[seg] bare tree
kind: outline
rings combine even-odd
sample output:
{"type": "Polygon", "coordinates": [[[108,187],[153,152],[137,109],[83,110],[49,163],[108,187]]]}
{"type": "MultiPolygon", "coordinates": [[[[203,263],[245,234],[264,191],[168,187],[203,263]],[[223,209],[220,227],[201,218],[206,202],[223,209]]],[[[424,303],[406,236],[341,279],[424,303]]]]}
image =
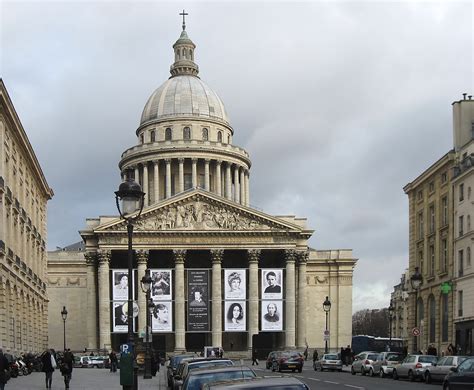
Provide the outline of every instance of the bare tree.
{"type": "Polygon", "coordinates": [[[389,323],[388,310],[385,308],[381,309],[372,309],[374,310],[366,309],[360,310],[353,314],[352,319],[352,335],[370,335],[378,337],[389,337],[389,323]]]}

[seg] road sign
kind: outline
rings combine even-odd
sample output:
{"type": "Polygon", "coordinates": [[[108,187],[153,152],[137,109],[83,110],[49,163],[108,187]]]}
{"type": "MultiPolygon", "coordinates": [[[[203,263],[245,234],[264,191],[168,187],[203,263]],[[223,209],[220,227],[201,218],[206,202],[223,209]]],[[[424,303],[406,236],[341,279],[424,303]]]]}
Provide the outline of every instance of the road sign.
{"type": "Polygon", "coordinates": [[[415,336],[419,336],[420,334],[420,329],[418,327],[414,327],[412,330],[412,335],[415,336]]]}
{"type": "Polygon", "coordinates": [[[330,338],[330,331],[328,330],[324,330],[323,335],[323,337],[324,341],[328,341],[330,338]]]}
{"type": "Polygon", "coordinates": [[[120,352],[124,354],[128,354],[132,353],[132,349],[130,344],[124,344],[120,345],[120,352]]]}

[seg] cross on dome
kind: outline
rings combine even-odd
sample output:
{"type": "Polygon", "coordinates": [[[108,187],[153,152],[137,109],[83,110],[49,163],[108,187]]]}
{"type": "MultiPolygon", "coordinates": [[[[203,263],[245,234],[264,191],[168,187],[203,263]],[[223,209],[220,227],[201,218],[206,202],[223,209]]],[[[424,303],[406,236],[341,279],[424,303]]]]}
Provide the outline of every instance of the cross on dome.
{"type": "Polygon", "coordinates": [[[185,16],[189,15],[188,14],[188,12],[187,14],[183,8],[183,12],[178,14],[181,15],[182,15],[183,19],[183,21],[182,28],[184,32],[186,26],[185,21],[185,16]]]}

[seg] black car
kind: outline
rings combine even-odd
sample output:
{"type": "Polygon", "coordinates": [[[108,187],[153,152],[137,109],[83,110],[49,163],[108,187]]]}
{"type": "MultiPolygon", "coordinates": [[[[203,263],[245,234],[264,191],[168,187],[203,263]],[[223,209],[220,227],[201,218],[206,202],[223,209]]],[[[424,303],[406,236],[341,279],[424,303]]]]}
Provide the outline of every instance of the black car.
{"type": "Polygon", "coordinates": [[[185,359],[192,359],[194,356],[194,354],[182,354],[180,355],[176,355],[171,357],[170,360],[167,370],[167,380],[168,386],[172,386],[172,379],[176,372],[176,370],[179,364],[180,363],[185,359]]]}
{"type": "Polygon", "coordinates": [[[447,374],[443,382],[443,390],[470,390],[474,388],[474,358],[470,357],[462,362],[459,366],[455,368],[451,368],[451,372],[447,374]]]}
{"type": "Polygon", "coordinates": [[[303,355],[299,352],[295,351],[282,351],[276,356],[274,358],[272,362],[272,368],[271,366],[272,371],[276,371],[280,372],[284,370],[290,370],[293,372],[297,371],[301,373],[303,368],[304,363],[304,359],[303,355]]]}

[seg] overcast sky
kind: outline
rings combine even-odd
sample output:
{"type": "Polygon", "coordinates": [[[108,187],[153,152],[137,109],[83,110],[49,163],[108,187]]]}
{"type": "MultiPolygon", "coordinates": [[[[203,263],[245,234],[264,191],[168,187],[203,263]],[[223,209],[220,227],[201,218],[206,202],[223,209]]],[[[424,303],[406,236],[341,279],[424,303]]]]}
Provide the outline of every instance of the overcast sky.
{"type": "Polygon", "coordinates": [[[473,95],[473,7],[471,2],[258,2],[166,2],[156,1],[34,2],[2,0],[1,5],[1,74],[47,179],[55,194],[48,206],[48,249],[80,241],[78,230],[84,227],[86,217],[116,214],[114,193],[120,181],[118,163],[122,152],[137,143],[135,133],[144,106],[150,94],[168,78],[173,56],[172,45],[181,33],[180,9],[188,11],[187,32],[197,46],[195,59],[200,68],[200,77],[222,97],[235,132],[234,144],[244,147],[251,155],[251,204],[271,214],[293,214],[306,218],[315,232],[309,244],[316,249],[352,248],[358,261],[354,276],[354,309],[387,307],[390,293],[408,264],[408,202],[402,188],[452,148],[452,102],[461,98],[463,91],[473,95]]]}

